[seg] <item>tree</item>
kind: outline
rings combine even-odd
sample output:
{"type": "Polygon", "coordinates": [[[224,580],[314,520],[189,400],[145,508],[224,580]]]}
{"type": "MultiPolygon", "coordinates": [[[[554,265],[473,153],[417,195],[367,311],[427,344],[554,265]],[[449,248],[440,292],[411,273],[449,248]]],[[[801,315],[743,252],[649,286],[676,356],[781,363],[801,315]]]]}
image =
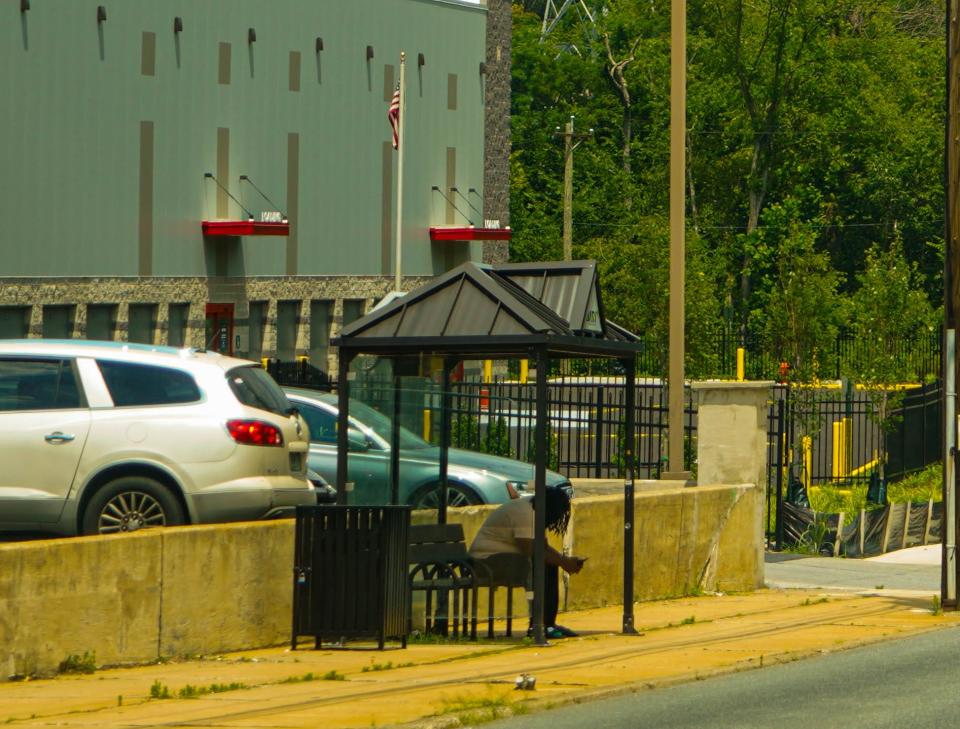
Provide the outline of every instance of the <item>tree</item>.
{"type": "MultiPolygon", "coordinates": [[[[915,264],[908,263],[903,254],[901,238],[897,235],[887,248],[875,244],[868,252],[866,266],[858,278],[859,288],[853,297],[852,329],[856,337],[867,345],[853,362],[852,373],[856,382],[864,386],[872,405],[872,417],[883,432],[893,426],[892,412],[902,400],[904,391],[895,387],[916,378],[907,354],[911,343],[929,332],[934,320],[933,311],[922,290],[922,283],[915,264]]],[[[878,469],[881,482],[885,481],[886,445],[882,437],[878,469]]]]}
{"type": "MultiPolygon", "coordinates": [[[[781,138],[778,134],[782,119],[802,82],[802,72],[813,57],[816,42],[824,32],[823,25],[827,8],[816,0],[712,0],[704,4],[703,26],[712,30],[718,67],[713,70],[734,79],[742,113],[745,117],[744,132],[749,141],[749,165],[743,174],[747,197],[745,231],[748,237],[756,230],[775,170],[781,138]]],[[[744,247],[740,275],[740,298],[743,305],[742,324],[745,332],[751,288],[751,259],[748,247],[744,247]]]]}

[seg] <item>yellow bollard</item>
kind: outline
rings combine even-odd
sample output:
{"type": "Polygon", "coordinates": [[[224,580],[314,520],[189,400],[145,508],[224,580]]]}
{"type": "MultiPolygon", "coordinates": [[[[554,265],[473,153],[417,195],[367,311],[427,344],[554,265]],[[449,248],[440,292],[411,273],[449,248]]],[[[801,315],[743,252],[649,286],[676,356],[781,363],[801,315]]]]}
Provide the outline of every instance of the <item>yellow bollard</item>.
{"type": "Polygon", "coordinates": [[[845,476],[849,475],[852,470],[852,419],[848,417],[842,418],[843,428],[843,437],[842,441],[843,449],[843,472],[845,476]]]}
{"type": "Polygon", "coordinates": [[[529,372],[529,361],[526,359],[521,359],[520,361],[519,378],[520,384],[527,384],[528,380],[529,372]]]}
{"type": "Polygon", "coordinates": [[[430,442],[431,432],[431,411],[428,407],[423,410],[423,439],[428,442],[430,442]]]}
{"type": "Polygon", "coordinates": [[[832,465],[831,476],[833,480],[837,480],[843,477],[843,425],[842,421],[834,421],[832,424],[832,465]]]}
{"type": "Polygon", "coordinates": [[[804,436],[802,439],[802,448],[804,468],[804,477],[803,479],[805,488],[809,490],[812,470],[812,436],[804,436]]]}
{"type": "Polygon", "coordinates": [[[488,359],[483,361],[483,382],[488,383],[492,382],[493,372],[493,361],[488,359]]]}
{"type": "Polygon", "coordinates": [[[262,369],[267,370],[269,365],[270,359],[269,357],[262,357],[261,360],[262,369]]]}
{"type": "Polygon", "coordinates": [[[736,380],[742,383],[745,379],[745,351],[743,347],[738,347],[736,351],[736,380]]]}

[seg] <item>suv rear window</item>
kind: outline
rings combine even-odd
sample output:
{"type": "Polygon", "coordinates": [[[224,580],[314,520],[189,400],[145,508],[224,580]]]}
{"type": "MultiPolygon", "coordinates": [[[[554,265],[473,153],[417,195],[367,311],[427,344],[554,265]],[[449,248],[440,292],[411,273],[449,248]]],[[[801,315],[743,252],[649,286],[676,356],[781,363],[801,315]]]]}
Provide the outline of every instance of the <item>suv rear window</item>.
{"type": "Polygon", "coordinates": [[[114,403],[117,407],[174,404],[179,404],[200,401],[201,393],[192,376],[181,370],[165,367],[106,360],[98,360],[98,364],[114,403]]]}
{"type": "Polygon", "coordinates": [[[230,370],[227,374],[227,378],[230,388],[241,403],[248,406],[281,415],[285,415],[291,412],[292,406],[285,394],[269,374],[258,366],[245,366],[230,370]]]}
{"type": "Polygon", "coordinates": [[[69,409],[82,407],[82,400],[71,363],[65,360],[40,360],[4,359],[0,362],[0,411],[69,409]]]}

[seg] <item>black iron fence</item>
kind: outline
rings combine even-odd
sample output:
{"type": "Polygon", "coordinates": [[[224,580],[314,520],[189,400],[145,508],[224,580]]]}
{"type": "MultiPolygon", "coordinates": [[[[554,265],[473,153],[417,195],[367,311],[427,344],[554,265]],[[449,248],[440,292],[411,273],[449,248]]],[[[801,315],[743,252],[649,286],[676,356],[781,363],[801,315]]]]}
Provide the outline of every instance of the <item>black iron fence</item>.
{"type": "MultiPolygon", "coordinates": [[[[626,388],[622,380],[607,381],[576,378],[549,384],[548,391],[550,467],[570,477],[611,478],[622,476],[626,388]]],[[[533,459],[536,412],[535,385],[512,382],[469,383],[454,384],[452,403],[452,443],[456,446],[529,461],[533,459]]],[[[666,387],[658,383],[638,383],[636,390],[635,472],[638,478],[658,478],[665,464],[667,419],[666,387]]],[[[695,415],[689,387],[685,393],[686,404],[684,422],[688,459],[695,453],[695,415]]],[[[434,417],[431,422],[438,423],[440,417],[434,417]]]]}
{"type": "MultiPolygon", "coordinates": [[[[692,378],[735,378],[737,374],[737,349],[744,349],[744,373],[747,380],[780,379],[781,364],[789,358],[778,352],[772,351],[762,338],[751,333],[742,336],[738,331],[728,329],[688,344],[685,365],[687,375],[692,378]]],[[[884,350],[884,356],[893,359],[907,379],[917,382],[939,377],[942,333],[936,330],[922,332],[911,338],[895,342],[884,350]]],[[[865,362],[876,354],[876,343],[848,333],[840,333],[832,346],[815,354],[819,379],[840,379],[862,370],[865,362]]],[[[668,345],[665,339],[643,338],[644,349],[638,357],[638,373],[651,376],[666,376],[668,345]]],[[[585,364],[585,371],[599,371],[603,364],[585,364]]]]}
{"type": "MultiPolygon", "coordinates": [[[[941,385],[934,383],[891,394],[896,408],[886,424],[876,421],[877,394],[851,387],[814,388],[777,385],[771,388],[768,417],[768,533],[773,536],[782,520],[782,501],[791,499],[791,489],[832,486],[844,488],[876,478],[885,453],[885,480],[892,481],[941,460],[941,385]]],[[[622,376],[553,378],[548,386],[549,467],[571,478],[622,478],[626,387],[622,376]]],[[[454,446],[532,462],[536,414],[535,384],[514,381],[468,382],[452,384],[451,437],[454,446]]],[[[352,394],[384,413],[398,412],[403,427],[439,444],[440,396],[438,385],[425,378],[403,378],[402,407],[395,407],[393,381],[357,383],[352,394]]],[[[656,479],[666,465],[668,420],[667,387],[658,380],[646,380],[636,385],[635,477],[656,479]]],[[[690,389],[686,388],[684,422],[685,468],[696,474],[697,417],[690,389]]],[[[271,370],[282,384],[309,385],[310,371],[300,364],[290,368],[276,367],[271,370]]],[[[324,379],[321,386],[326,389],[332,385],[324,379]]]]}

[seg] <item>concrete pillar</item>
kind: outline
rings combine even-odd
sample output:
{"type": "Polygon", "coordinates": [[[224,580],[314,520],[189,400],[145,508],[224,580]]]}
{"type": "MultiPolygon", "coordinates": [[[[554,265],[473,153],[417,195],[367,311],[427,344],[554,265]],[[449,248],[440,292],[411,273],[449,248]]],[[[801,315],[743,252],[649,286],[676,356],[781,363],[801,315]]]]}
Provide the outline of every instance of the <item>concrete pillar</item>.
{"type": "Polygon", "coordinates": [[[697,482],[701,485],[725,484],[735,486],[750,484],[739,492],[753,507],[753,513],[739,530],[739,543],[742,548],[739,552],[725,536],[731,533],[724,522],[734,514],[734,506],[722,517],[717,542],[718,551],[722,554],[737,554],[746,573],[752,572],[754,586],[759,589],[764,583],[764,517],[767,482],[767,457],[768,401],[773,381],[755,382],[710,382],[694,383],[692,387],[697,396],[698,412],[697,435],[697,482]],[[743,532],[747,523],[753,531],[752,537],[743,532]]]}
{"type": "Polygon", "coordinates": [[[768,399],[773,381],[753,382],[694,382],[692,387],[697,396],[698,410],[697,437],[697,480],[699,484],[755,484],[764,490],[767,480],[767,455],[768,399]]]}

